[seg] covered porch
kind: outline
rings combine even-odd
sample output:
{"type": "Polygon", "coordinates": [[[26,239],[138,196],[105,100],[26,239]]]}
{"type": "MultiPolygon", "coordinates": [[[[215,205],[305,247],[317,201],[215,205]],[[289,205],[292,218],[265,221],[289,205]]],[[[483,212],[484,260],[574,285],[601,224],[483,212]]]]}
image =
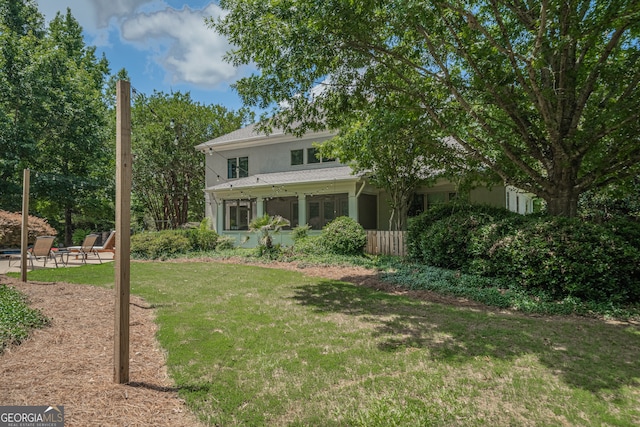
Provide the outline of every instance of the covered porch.
{"type": "Polygon", "coordinates": [[[220,235],[234,236],[238,244],[244,243],[248,247],[256,245],[255,238],[248,232],[249,224],[252,220],[265,214],[281,216],[290,221],[291,226],[274,238],[274,243],[291,244],[290,230],[299,225],[309,224],[311,228],[310,234],[318,233],[327,223],[340,216],[348,216],[363,224],[375,229],[377,222],[377,196],[363,193],[367,186],[362,175],[353,175],[350,167],[333,167],[309,170],[262,174],[217,184],[205,190],[206,212],[214,228],[220,235]]]}

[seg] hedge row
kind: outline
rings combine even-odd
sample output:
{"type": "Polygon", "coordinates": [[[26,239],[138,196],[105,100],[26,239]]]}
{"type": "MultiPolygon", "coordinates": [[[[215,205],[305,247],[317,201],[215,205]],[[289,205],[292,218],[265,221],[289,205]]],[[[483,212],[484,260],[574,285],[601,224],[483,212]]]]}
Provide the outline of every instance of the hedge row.
{"type": "Polygon", "coordinates": [[[131,239],[131,252],[133,256],[138,258],[157,259],[164,258],[186,253],[192,251],[203,251],[214,250],[218,244],[219,240],[218,234],[214,231],[207,228],[205,223],[198,228],[190,229],[168,230],[156,232],[146,232],[133,235],[131,239]]]}
{"type": "Polygon", "coordinates": [[[496,207],[461,205],[445,205],[429,211],[410,221],[407,240],[410,257],[426,264],[485,276],[509,278],[527,289],[540,289],[558,298],[571,296],[590,301],[627,303],[640,302],[640,248],[638,244],[640,233],[640,225],[626,220],[602,225],[592,224],[578,219],[533,215],[523,216],[496,207]]]}
{"type": "MultiPolygon", "coordinates": [[[[133,235],[131,241],[131,253],[135,258],[154,259],[166,258],[194,251],[205,251],[217,249],[231,249],[233,238],[219,236],[215,231],[209,229],[205,221],[198,228],[182,230],[167,230],[156,232],[146,232],[133,235]]],[[[293,232],[297,252],[314,254],[321,253],[344,255],[358,255],[363,253],[366,242],[366,233],[362,226],[349,217],[338,217],[324,227],[320,236],[307,236],[308,226],[297,227],[293,232]]]]}

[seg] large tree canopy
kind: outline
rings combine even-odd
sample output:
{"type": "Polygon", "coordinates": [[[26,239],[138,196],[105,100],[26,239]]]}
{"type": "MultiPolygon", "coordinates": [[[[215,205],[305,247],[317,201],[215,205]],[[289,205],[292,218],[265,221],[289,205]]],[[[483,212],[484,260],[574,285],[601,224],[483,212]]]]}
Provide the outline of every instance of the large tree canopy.
{"type": "Polygon", "coordinates": [[[36,144],[42,129],[42,118],[45,113],[38,101],[42,94],[44,83],[38,68],[34,63],[34,58],[45,35],[44,21],[33,1],[19,2],[2,0],[0,4],[0,88],[0,163],[0,208],[11,210],[19,210],[21,203],[21,179],[22,169],[30,165],[36,157],[36,144]]]}
{"type": "Polygon", "coordinates": [[[206,106],[192,100],[189,93],[184,94],[177,92],[170,95],[160,92],[155,92],[149,96],[140,94],[135,96],[132,111],[132,148],[135,160],[133,166],[133,191],[134,201],[141,204],[145,214],[153,220],[155,228],[160,229],[176,228],[190,221],[200,221],[204,215],[204,198],[202,192],[204,185],[205,169],[203,155],[193,148],[197,144],[238,129],[250,116],[246,110],[234,112],[218,105],[206,106]]]}
{"type": "Polygon", "coordinates": [[[442,142],[452,138],[463,148],[467,157],[492,169],[506,183],[542,196],[552,214],[575,216],[579,194],[637,174],[640,162],[640,3],[636,0],[615,0],[604,2],[589,0],[415,0],[361,1],[341,0],[221,0],[221,6],[230,12],[213,26],[237,47],[228,54],[233,64],[255,64],[261,73],[241,80],[236,86],[247,104],[265,107],[284,100],[287,106],[271,122],[302,132],[311,127],[340,125],[340,114],[385,93],[398,92],[411,97],[426,119],[438,125],[442,142]],[[324,91],[311,90],[324,81],[324,91]]]}
{"type": "Polygon", "coordinates": [[[108,204],[113,197],[113,169],[108,157],[110,150],[107,138],[107,107],[102,96],[109,65],[105,59],[96,57],[94,48],[85,46],[82,36],[82,29],[69,10],[64,14],[59,13],[47,26],[33,1],[0,0],[0,139],[0,174],[2,178],[0,189],[0,207],[17,211],[20,205],[23,168],[32,168],[31,193],[34,199],[32,210],[45,217],[58,228],[64,225],[64,243],[70,245],[73,228],[73,215],[86,215],[91,211],[110,214],[113,219],[113,208],[108,204]]]}

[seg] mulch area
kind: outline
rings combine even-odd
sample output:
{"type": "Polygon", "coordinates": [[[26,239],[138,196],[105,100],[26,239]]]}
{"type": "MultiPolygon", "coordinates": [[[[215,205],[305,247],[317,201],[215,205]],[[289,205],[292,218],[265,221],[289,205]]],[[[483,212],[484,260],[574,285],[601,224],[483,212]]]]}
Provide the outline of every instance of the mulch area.
{"type": "MultiPolygon", "coordinates": [[[[30,338],[18,346],[8,348],[0,357],[0,405],[64,405],[66,426],[202,426],[179,398],[166,369],[165,356],[155,339],[154,312],[142,298],[131,296],[130,325],[130,383],[126,385],[115,384],[113,378],[114,290],[64,283],[23,282],[0,275],[0,282],[15,287],[28,296],[32,307],[40,309],[51,321],[51,325],[33,332],[30,338]]],[[[463,306],[482,306],[464,299],[443,297],[430,292],[401,290],[378,280],[378,272],[358,267],[326,267],[300,266],[294,263],[256,264],[274,268],[293,269],[308,275],[351,282],[392,293],[405,295],[420,299],[463,306]]],[[[240,260],[210,261],[236,263],[240,260]]]]}

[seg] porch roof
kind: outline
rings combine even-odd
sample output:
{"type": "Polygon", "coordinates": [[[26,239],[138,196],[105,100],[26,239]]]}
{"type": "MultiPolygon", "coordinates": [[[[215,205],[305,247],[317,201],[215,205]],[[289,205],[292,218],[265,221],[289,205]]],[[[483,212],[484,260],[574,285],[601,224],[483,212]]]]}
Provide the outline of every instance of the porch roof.
{"type": "Polygon", "coordinates": [[[270,173],[252,175],[252,176],[224,182],[206,188],[207,191],[216,191],[236,189],[265,188],[275,186],[280,186],[290,184],[300,184],[325,183],[329,181],[358,181],[365,173],[354,174],[349,166],[341,166],[339,167],[334,167],[270,173]]]}

